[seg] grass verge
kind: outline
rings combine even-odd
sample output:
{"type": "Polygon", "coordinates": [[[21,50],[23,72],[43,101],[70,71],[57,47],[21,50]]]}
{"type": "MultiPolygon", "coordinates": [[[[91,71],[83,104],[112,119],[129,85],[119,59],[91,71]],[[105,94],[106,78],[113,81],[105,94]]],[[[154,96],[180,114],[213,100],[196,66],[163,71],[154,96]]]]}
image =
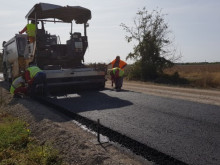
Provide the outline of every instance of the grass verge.
{"type": "Polygon", "coordinates": [[[62,159],[58,156],[58,151],[53,149],[50,144],[39,145],[34,139],[30,137],[30,131],[27,127],[27,123],[24,122],[0,110],[0,165],[30,165],[28,164],[35,165],[59,165],[63,164],[62,159]]]}

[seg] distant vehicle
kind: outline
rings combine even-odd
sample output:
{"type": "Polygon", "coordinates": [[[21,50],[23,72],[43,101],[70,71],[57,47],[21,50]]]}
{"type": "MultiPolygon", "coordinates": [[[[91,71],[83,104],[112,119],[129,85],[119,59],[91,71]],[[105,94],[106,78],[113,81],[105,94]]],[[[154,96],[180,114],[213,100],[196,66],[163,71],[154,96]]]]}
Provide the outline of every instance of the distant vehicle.
{"type": "Polygon", "coordinates": [[[64,7],[56,5],[44,3],[40,3],[35,5],[28,13],[26,16],[27,21],[35,20],[36,24],[36,39],[34,43],[28,43],[28,38],[27,34],[16,34],[13,38],[6,42],[3,42],[3,74],[6,81],[10,82],[18,76],[28,67],[30,63],[33,63],[42,69],[46,73],[48,85],[50,89],[59,89],[55,87],[64,87],[68,90],[74,88],[83,87],[104,88],[106,79],[105,78],[106,72],[102,70],[97,70],[93,68],[89,68],[84,65],[84,58],[88,45],[87,32],[88,22],[91,18],[91,10],[78,6],[66,6],[64,7]],[[44,26],[45,22],[52,23],[69,23],[71,26],[70,37],[65,44],[61,44],[59,37],[60,36],[52,35],[45,30],[44,26]],[[73,32],[73,20],[77,24],[82,24],[84,28],[84,34],[77,32],[73,32]]]}

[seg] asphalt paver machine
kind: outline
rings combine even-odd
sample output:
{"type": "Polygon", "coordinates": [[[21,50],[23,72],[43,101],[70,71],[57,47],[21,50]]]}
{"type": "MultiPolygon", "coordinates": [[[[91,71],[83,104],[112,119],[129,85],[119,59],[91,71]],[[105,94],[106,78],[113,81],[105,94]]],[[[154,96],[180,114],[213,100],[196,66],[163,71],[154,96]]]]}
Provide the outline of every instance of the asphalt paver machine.
{"type": "Polygon", "coordinates": [[[105,78],[106,72],[103,70],[99,70],[85,66],[84,63],[84,56],[88,47],[88,43],[87,32],[88,22],[91,18],[91,10],[78,6],[62,6],[44,3],[40,3],[35,5],[28,13],[26,16],[27,21],[35,20],[36,24],[36,35],[34,43],[29,43],[27,34],[16,34],[12,39],[7,42],[3,42],[3,71],[5,80],[10,81],[18,76],[28,67],[30,63],[33,63],[42,69],[46,73],[48,86],[50,90],[60,90],[67,89],[64,91],[71,91],[71,89],[84,88],[88,88],[88,87],[100,89],[104,88],[106,79],[105,78]],[[45,23],[52,23],[56,24],[61,23],[66,23],[70,24],[70,36],[65,44],[61,44],[59,36],[50,34],[45,28],[45,23]],[[83,35],[79,32],[73,32],[73,23],[83,25],[83,35]]]}

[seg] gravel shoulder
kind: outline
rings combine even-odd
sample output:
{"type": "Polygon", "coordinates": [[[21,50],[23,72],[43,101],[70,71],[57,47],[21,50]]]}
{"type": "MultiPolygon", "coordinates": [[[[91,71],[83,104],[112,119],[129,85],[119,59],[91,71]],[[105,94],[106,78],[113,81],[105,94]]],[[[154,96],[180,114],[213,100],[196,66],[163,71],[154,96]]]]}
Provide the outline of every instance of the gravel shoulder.
{"type": "MultiPolygon", "coordinates": [[[[218,89],[199,89],[193,88],[179,87],[164,85],[152,84],[143,82],[129,81],[124,81],[123,88],[123,89],[128,90],[144,93],[146,94],[158,96],[171,98],[178,99],[186,100],[194,102],[216,105],[220,106],[220,90],[218,89]]],[[[111,88],[111,86],[110,81],[107,81],[107,87],[111,88]]]]}

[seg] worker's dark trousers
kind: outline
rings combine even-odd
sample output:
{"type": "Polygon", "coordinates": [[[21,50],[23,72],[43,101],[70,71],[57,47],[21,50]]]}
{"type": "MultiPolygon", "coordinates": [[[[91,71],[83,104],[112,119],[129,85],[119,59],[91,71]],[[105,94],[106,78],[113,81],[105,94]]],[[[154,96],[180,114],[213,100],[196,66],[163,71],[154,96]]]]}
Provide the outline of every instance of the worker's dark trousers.
{"type": "Polygon", "coordinates": [[[35,74],[34,80],[31,86],[30,87],[30,95],[33,96],[36,94],[45,95],[47,94],[47,89],[46,74],[43,72],[38,72],[36,76],[35,74]],[[42,88],[38,88],[38,85],[42,85],[42,88]]]}
{"type": "Polygon", "coordinates": [[[119,77],[115,79],[115,88],[117,89],[121,89],[121,88],[123,84],[123,77],[119,77]]]}

